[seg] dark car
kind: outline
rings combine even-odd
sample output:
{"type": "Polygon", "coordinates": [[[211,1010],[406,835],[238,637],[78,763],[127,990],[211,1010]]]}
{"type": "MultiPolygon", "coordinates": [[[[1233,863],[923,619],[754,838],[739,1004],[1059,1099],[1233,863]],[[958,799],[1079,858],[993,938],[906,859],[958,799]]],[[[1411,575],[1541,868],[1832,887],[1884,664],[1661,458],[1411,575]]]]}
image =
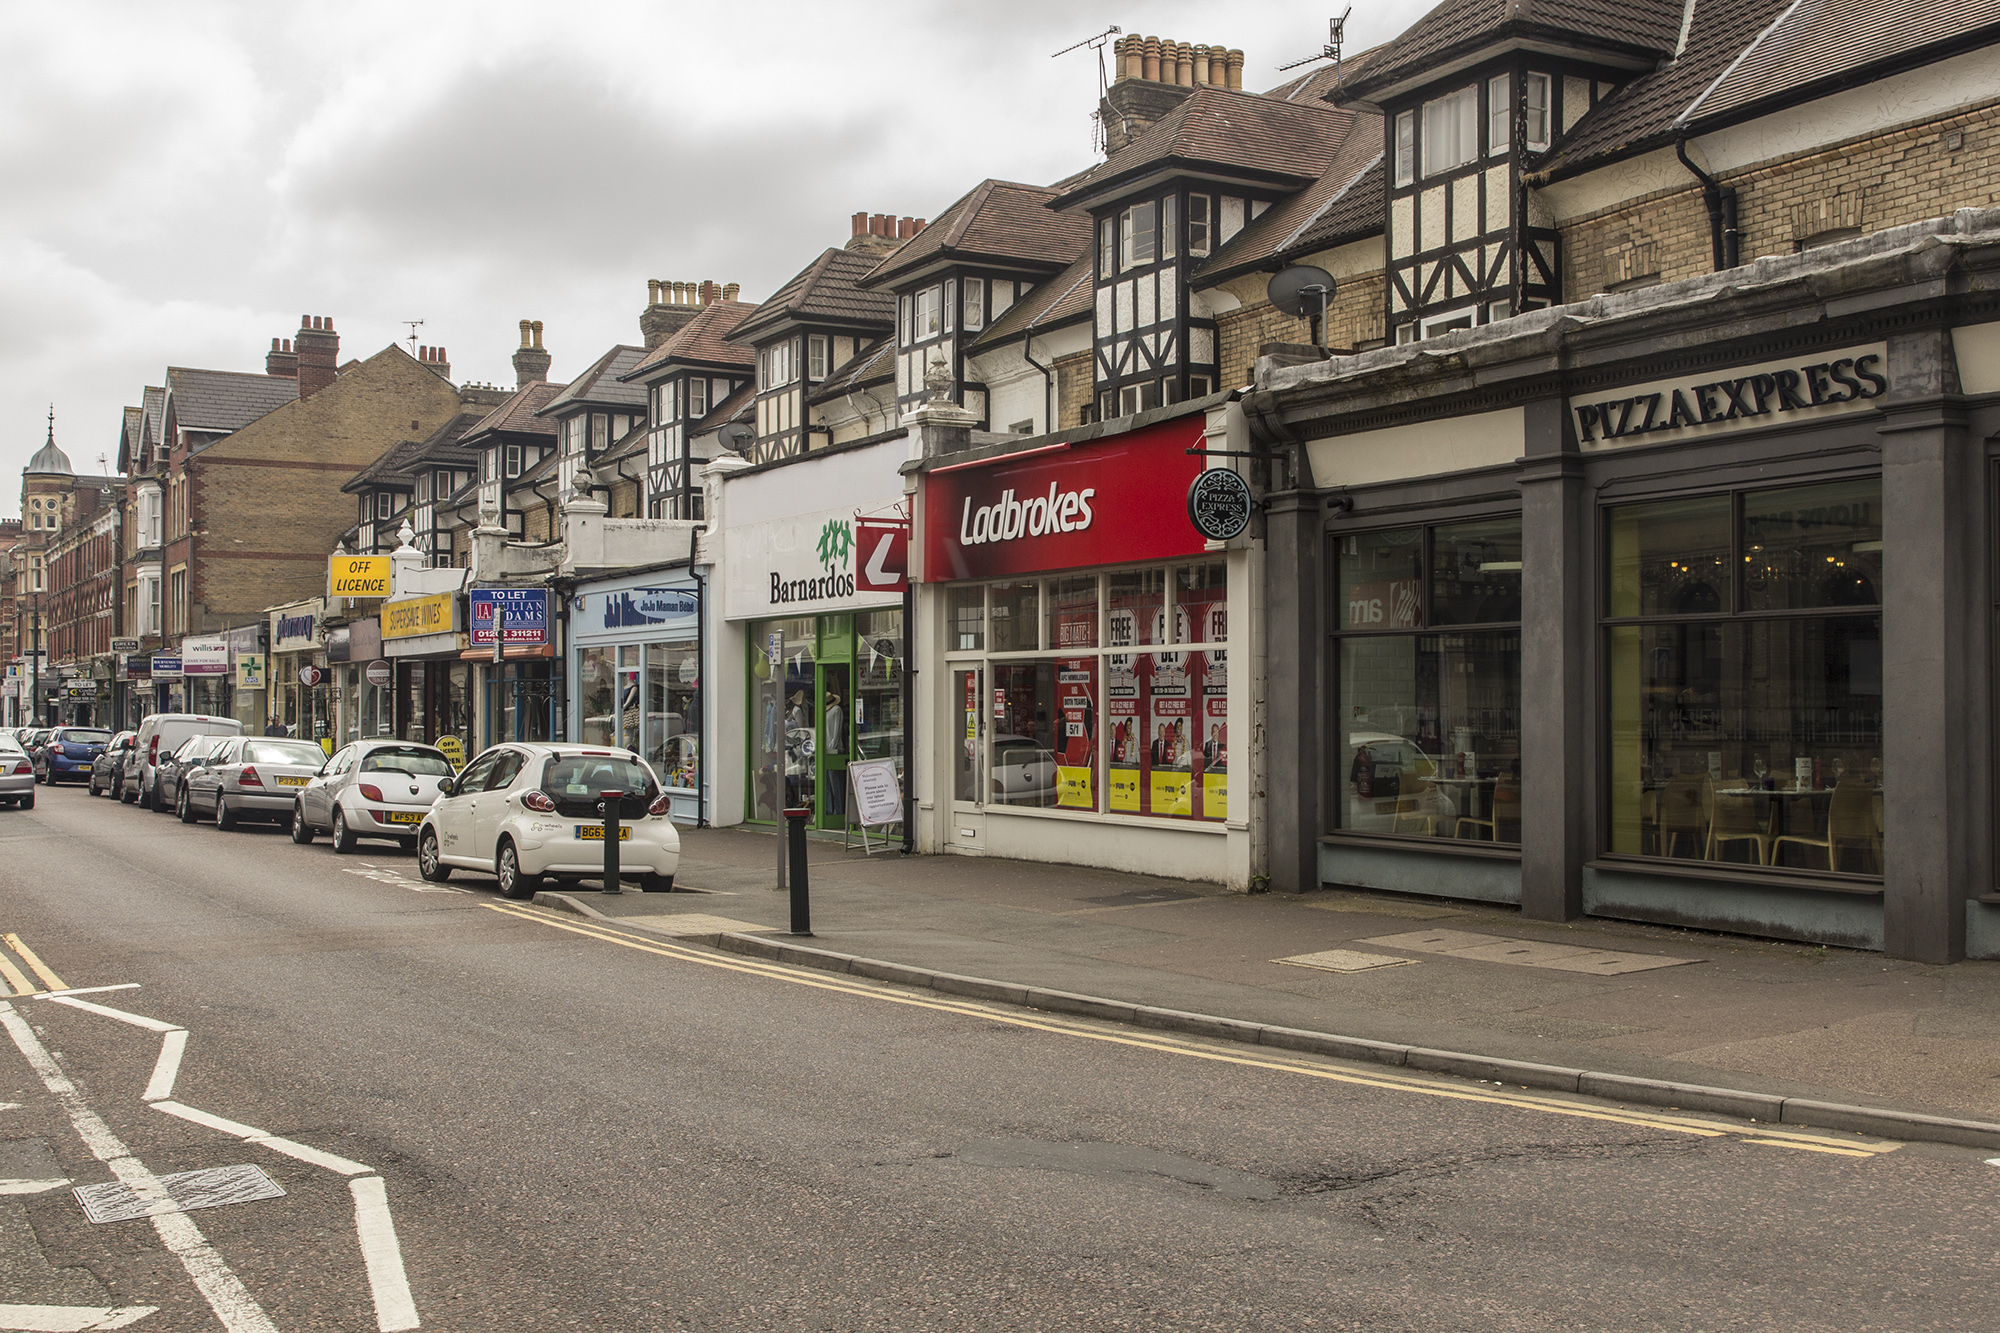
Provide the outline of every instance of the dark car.
{"type": "Polygon", "coordinates": [[[127,730],[117,733],[92,762],[88,788],[91,795],[106,794],[117,798],[123,779],[124,769],[131,752],[136,732],[127,730]]]}
{"type": "Polygon", "coordinates": [[[55,785],[64,781],[89,781],[94,761],[112,740],[112,733],[103,729],[70,726],[54,728],[42,746],[39,765],[44,783],[55,785]]]}
{"type": "Polygon", "coordinates": [[[156,761],[154,782],[155,810],[177,811],[187,776],[193,769],[206,762],[218,751],[235,739],[235,735],[197,734],[189,737],[172,754],[161,754],[156,761]]]}

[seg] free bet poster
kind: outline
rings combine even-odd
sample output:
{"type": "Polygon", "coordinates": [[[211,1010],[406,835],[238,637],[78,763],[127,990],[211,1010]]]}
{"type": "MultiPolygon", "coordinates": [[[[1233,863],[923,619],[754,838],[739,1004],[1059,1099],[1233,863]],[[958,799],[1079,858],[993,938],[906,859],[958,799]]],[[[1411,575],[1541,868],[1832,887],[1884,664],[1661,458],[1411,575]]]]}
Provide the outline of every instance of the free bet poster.
{"type": "Polygon", "coordinates": [[[1096,810],[1095,774],[1097,721],[1094,702],[1096,689],[1096,658],[1061,660],[1057,661],[1057,693],[1061,732],[1057,757],[1058,807],[1085,810],[1096,810]]]}

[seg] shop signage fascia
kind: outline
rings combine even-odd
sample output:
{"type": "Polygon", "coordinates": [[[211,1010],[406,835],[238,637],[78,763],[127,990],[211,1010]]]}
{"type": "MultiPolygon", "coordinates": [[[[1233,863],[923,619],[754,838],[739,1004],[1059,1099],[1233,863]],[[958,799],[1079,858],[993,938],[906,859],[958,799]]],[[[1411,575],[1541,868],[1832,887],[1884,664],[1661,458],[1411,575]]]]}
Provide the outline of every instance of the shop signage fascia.
{"type": "Polygon", "coordinates": [[[1698,438],[1865,410],[1886,394],[1893,380],[1886,343],[1877,343],[1728,368],[1722,371],[1625,387],[1568,400],[1580,448],[1593,451],[1698,438]]]}
{"type": "Polygon", "coordinates": [[[306,602],[278,608],[271,613],[269,632],[272,653],[314,651],[321,647],[318,634],[325,615],[326,607],[323,599],[316,598],[306,602]]]}
{"type": "Polygon", "coordinates": [[[656,574],[649,580],[582,585],[570,605],[569,636],[578,645],[694,637],[701,611],[698,587],[692,580],[682,581],[656,574]]]}
{"type": "Polygon", "coordinates": [[[180,655],[154,654],[151,659],[149,675],[155,680],[178,681],[183,677],[182,660],[180,655]]]}
{"type": "Polygon", "coordinates": [[[141,646],[141,639],[134,637],[116,637],[110,640],[110,651],[115,654],[129,654],[138,652],[141,646]]]}
{"type": "Polygon", "coordinates": [[[1207,542],[1187,518],[1187,493],[1205,461],[1185,451],[1203,445],[1207,418],[1194,414],[1117,435],[929,470],[922,481],[925,580],[943,582],[1201,555],[1207,542]]]}
{"type": "Polygon", "coordinates": [[[717,575],[723,618],[734,621],[811,616],[901,605],[901,592],[868,592],[860,589],[855,562],[857,516],[899,516],[907,511],[901,469],[910,459],[911,441],[900,435],[866,446],[813,455],[729,477],[722,495],[722,557],[717,575]]]}
{"type": "Polygon", "coordinates": [[[445,593],[390,601],[384,604],[379,615],[381,637],[384,642],[431,636],[453,634],[459,630],[456,594],[445,593]]]}

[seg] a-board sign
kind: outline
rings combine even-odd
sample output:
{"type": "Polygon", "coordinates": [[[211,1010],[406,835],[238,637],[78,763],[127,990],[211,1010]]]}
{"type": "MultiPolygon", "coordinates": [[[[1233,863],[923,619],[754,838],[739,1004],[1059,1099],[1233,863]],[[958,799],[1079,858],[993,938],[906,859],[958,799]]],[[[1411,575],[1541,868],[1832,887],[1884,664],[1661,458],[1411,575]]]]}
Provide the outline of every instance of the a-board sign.
{"type": "Polygon", "coordinates": [[[443,752],[455,769],[463,769],[465,762],[463,742],[458,736],[447,734],[439,738],[436,743],[436,748],[443,752]]]}
{"type": "Polygon", "coordinates": [[[858,823],[863,826],[877,827],[898,822],[903,818],[903,797],[894,759],[855,761],[848,768],[858,823]]]}

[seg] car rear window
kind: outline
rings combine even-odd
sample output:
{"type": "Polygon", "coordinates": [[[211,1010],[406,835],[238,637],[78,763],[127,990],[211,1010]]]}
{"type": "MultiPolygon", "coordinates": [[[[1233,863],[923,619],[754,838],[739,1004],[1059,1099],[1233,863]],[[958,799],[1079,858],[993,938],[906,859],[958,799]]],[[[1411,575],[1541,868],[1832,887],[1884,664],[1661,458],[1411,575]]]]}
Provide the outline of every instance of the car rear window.
{"type": "Polygon", "coordinates": [[[413,776],[449,776],[454,770],[442,753],[419,747],[383,747],[369,751],[362,760],[360,771],[365,772],[397,771],[413,776]]]}
{"type": "Polygon", "coordinates": [[[656,794],[654,785],[643,766],[627,758],[609,755],[553,756],[548,762],[541,785],[543,791],[557,800],[576,800],[615,790],[631,796],[643,795],[649,799],[656,794]]]}
{"type": "Polygon", "coordinates": [[[86,744],[108,744],[112,735],[107,731],[71,728],[65,729],[58,733],[58,739],[86,744]]]}
{"type": "Polygon", "coordinates": [[[252,740],[245,745],[245,762],[281,765],[296,765],[317,768],[324,763],[326,756],[319,746],[310,743],[273,740],[252,740]]]}

